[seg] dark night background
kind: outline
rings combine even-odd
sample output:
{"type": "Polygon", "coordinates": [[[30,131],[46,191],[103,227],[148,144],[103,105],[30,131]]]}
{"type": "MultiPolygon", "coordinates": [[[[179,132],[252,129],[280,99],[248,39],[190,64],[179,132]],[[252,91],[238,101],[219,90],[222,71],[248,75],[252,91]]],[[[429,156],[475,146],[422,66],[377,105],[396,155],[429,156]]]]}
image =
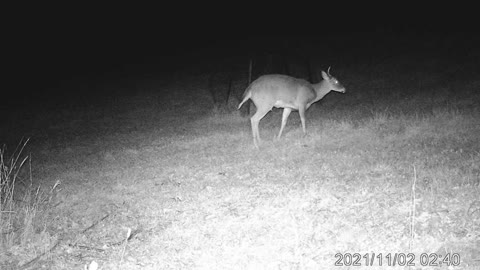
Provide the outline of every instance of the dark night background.
{"type": "MultiPolygon", "coordinates": [[[[480,45],[475,25],[452,17],[445,18],[436,14],[440,21],[433,21],[420,11],[417,15],[402,13],[396,16],[394,11],[367,14],[341,12],[322,6],[318,14],[300,13],[302,7],[292,8],[288,17],[269,10],[248,13],[249,6],[238,9],[232,4],[223,4],[222,10],[211,9],[179,3],[176,9],[159,5],[131,11],[127,5],[118,10],[114,7],[74,6],[30,7],[28,11],[23,10],[6,27],[6,44],[4,65],[7,71],[1,106],[3,111],[52,109],[77,103],[87,103],[109,98],[116,95],[129,95],[133,90],[126,87],[118,87],[118,92],[104,91],[101,86],[105,84],[124,85],[147,78],[168,79],[178,70],[193,69],[207,74],[211,65],[223,59],[236,58],[239,62],[267,53],[293,54],[318,59],[327,65],[351,67],[377,63],[393,55],[405,54],[432,57],[442,56],[454,60],[477,56],[474,51],[480,45]],[[89,85],[81,90],[74,87],[80,84],[89,85]]],[[[287,11],[289,6],[282,6],[287,11]]]]}

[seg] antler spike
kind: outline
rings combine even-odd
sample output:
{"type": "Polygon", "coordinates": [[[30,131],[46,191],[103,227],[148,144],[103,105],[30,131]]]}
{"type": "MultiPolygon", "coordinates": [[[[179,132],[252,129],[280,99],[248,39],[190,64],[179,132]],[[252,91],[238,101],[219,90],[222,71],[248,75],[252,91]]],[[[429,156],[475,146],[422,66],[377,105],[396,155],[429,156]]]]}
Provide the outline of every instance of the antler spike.
{"type": "Polygon", "coordinates": [[[331,66],[329,66],[327,72],[328,75],[331,76],[330,71],[331,66]]]}

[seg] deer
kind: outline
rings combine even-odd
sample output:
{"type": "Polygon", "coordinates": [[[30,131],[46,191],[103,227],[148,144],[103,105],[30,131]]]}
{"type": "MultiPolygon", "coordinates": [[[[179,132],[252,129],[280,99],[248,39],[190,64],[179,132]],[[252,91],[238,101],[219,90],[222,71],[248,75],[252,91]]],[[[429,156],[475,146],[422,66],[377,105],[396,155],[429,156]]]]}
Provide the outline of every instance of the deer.
{"type": "Polygon", "coordinates": [[[256,113],[250,118],[254,144],[254,146],[258,149],[261,142],[259,131],[259,121],[274,107],[279,108],[283,108],[282,120],[280,130],[276,139],[280,138],[287,122],[287,120],[292,110],[298,111],[300,116],[304,136],[306,135],[305,112],[312,104],[320,100],[331,91],[345,93],[346,89],[337,79],[330,74],[330,66],[326,72],[321,71],[323,80],[316,84],[312,84],[306,80],[278,74],[271,74],[261,76],[250,84],[244,92],[241,103],[237,106],[239,110],[247,100],[251,99],[256,107],[256,113]]]}

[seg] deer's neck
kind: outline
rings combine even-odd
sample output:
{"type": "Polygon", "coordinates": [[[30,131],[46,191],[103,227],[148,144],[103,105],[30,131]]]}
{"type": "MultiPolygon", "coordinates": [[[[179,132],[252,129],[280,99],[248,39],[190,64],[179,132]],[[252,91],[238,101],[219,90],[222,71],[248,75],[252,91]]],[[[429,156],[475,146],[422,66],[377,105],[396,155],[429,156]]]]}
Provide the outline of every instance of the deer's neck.
{"type": "Polygon", "coordinates": [[[321,99],[327,94],[331,91],[331,90],[328,84],[325,80],[322,80],[322,81],[316,84],[313,84],[316,94],[315,102],[321,99]]]}

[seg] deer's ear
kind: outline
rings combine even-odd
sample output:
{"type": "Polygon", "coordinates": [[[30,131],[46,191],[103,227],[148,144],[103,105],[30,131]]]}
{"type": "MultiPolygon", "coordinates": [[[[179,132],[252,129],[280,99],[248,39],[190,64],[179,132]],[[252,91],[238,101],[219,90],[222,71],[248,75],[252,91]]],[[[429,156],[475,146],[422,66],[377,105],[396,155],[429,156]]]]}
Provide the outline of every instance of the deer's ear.
{"type": "Polygon", "coordinates": [[[322,71],[321,74],[322,74],[322,78],[325,80],[328,80],[329,78],[328,74],[326,72],[322,71]]]}

